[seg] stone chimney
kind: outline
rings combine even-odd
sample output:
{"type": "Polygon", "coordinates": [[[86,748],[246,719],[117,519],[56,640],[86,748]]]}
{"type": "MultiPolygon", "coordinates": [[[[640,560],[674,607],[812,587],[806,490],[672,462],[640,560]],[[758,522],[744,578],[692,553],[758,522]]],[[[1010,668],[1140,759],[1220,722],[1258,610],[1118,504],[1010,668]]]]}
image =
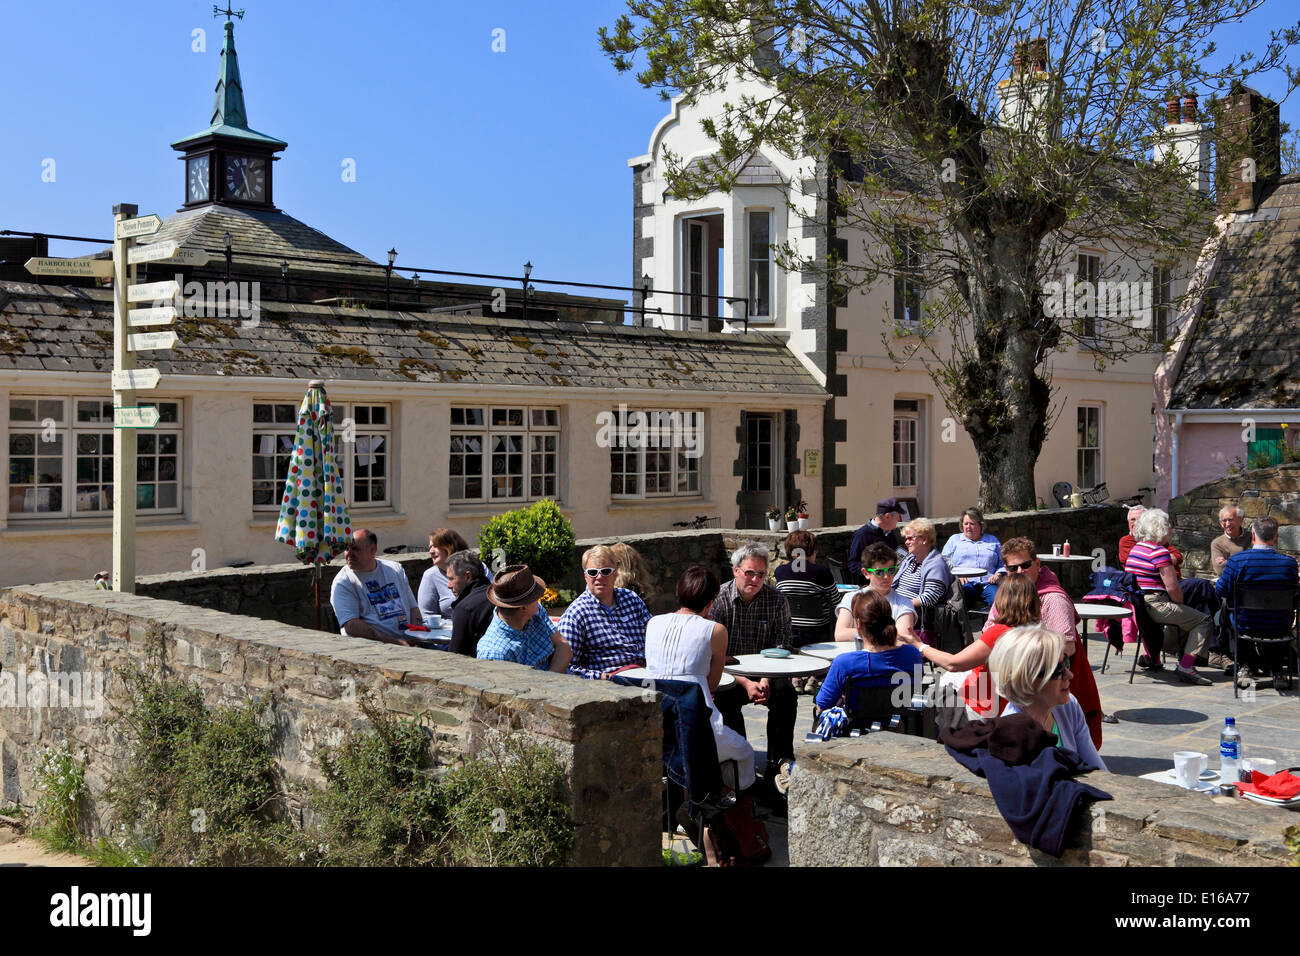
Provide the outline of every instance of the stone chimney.
{"type": "Polygon", "coordinates": [[[1023,133],[1040,125],[1040,117],[1048,101],[1053,79],[1047,71],[1047,40],[1042,37],[1014,44],[1012,62],[1012,76],[998,84],[998,124],[1023,133]]]}
{"type": "Polygon", "coordinates": [[[1195,93],[1186,93],[1181,104],[1176,97],[1166,102],[1166,124],[1157,134],[1154,150],[1154,161],[1161,162],[1171,153],[1176,163],[1187,173],[1189,188],[1198,194],[1208,196],[1211,189],[1211,160],[1209,136],[1204,127],[1198,120],[1197,97],[1195,93]]]}
{"type": "Polygon", "coordinates": [[[1230,95],[1215,105],[1216,123],[1216,182],[1217,204],[1221,212],[1253,212],[1262,197],[1262,187],[1281,173],[1280,119],[1278,104],[1237,80],[1232,86],[1230,95]]]}

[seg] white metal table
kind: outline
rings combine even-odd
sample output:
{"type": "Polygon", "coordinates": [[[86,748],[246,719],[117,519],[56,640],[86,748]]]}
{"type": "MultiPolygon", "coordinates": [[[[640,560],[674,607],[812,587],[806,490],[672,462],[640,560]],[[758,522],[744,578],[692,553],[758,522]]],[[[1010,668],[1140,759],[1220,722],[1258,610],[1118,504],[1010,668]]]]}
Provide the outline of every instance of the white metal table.
{"type": "Polygon", "coordinates": [[[786,678],[820,676],[826,673],[830,667],[830,662],[803,654],[794,653],[788,658],[773,658],[757,654],[738,655],[736,664],[727,665],[723,670],[729,674],[751,678],[786,678]]]}
{"type": "MultiPolygon", "coordinates": [[[[653,680],[657,679],[650,676],[646,667],[635,667],[619,671],[618,676],[641,680],[653,680]]],[[[719,681],[718,690],[735,684],[735,678],[724,671],[719,681]]],[[[657,678],[668,680],[675,678],[657,678]]]]}

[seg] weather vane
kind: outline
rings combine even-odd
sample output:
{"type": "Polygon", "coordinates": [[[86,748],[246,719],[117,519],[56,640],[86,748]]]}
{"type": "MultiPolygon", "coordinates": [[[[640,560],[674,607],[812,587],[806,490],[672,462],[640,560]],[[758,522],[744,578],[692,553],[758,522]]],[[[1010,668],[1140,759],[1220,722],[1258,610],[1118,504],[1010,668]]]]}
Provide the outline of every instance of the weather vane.
{"type": "Polygon", "coordinates": [[[244,15],[245,11],[241,9],[237,11],[231,9],[229,0],[228,0],[226,9],[224,10],[214,5],[214,18],[217,16],[225,15],[229,23],[231,16],[242,19],[244,15]]]}

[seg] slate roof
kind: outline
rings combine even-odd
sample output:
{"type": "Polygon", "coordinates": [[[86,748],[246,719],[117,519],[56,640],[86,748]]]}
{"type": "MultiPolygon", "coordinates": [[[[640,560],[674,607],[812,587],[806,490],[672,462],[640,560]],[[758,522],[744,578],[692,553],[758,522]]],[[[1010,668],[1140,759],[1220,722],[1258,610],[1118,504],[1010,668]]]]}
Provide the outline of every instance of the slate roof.
{"type": "MultiPolygon", "coordinates": [[[[825,396],[825,391],[777,337],[756,332],[742,335],[638,328],[605,322],[527,322],[500,318],[350,309],[323,305],[263,302],[259,325],[246,328],[239,318],[178,318],[171,327],[181,339],[174,350],[141,354],[142,366],[158,368],[164,374],[259,376],[393,382],[455,382],[471,390],[477,384],[578,388],[666,388],[724,393],[825,396]]],[[[0,371],[23,369],[94,372],[106,375],[111,370],[112,312],[111,289],[0,281],[0,371]]]]}
{"type": "Polygon", "coordinates": [[[1172,391],[1169,407],[1185,409],[1300,408],[1300,174],[1287,174],[1264,188],[1264,197],[1253,214],[1238,213],[1223,242],[1217,280],[1189,342],[1179,374],[1172,391]]]}

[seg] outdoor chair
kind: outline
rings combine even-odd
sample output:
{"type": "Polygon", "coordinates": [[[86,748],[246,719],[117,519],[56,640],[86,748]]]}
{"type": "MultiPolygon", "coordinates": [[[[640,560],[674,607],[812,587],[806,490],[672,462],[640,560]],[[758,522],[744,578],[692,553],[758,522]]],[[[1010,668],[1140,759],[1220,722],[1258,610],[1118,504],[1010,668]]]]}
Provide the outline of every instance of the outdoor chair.
{"type": "MultiPolygon", "coordinates": [[[[1239,655],[1242,640],[1256,646],[1256,655],[1262,663],[1269,660],[1262,652],[1266,648],[1273,648],[1275,652],[1270,668],[1273,673],[1274,690],[1288,690],[1295,677],[1297,648],[1300,644],[1300,629],[1297,624],[1297,612],[1300,608],[1300,585],[1284,585],[1244,587],[1238,582],[1233,585],[1231,612],[1227,616],[1227,627],[1232,638],[1234,673],[1240,673],[1239,655]],[[1241,629],[1236,614],[1241,611],[1264,613],[1270,612],[1286,616],[1290,623],[1285,628],[1287,633],[1251,634],[1241,629]]],[[[1238,682],[1234,679],[1234,698],[1239,694],[1238,682]]]]}
{"type": "Polygon", "coordinates": [[[780,588],[778,582],[778,589],[786,598],[792,618],[821,621],[818,631],[815,635],[807,636],[813,628],[801,628],[800,644],[834,641],[835,615],[835,604],[831,604],[828,609],[826,600],[821,595],[790,591],[780,588]]]}
{"type": "MultiPolygon", "coordinates": [[[[1145,601],[1133,575],[1114,569],[1107,568],[1092,574],[1095,588],[1097,580],[1104,576],[1112,580],[1110,599],[1097,602],[1117,606],[1131,606],[1139,635],[1139,647],[1135,649],[1130,669],[1129,684],[1133,682],[1139,658],[1145,653],[1150,661],[1161,662],[1167,629],[1149,616],[1145,601]]],[[[1113,643],[1108,637],[1101,672],[1105,673],[1113,643]]],[[[1119,627],[1119,620],[1114,620],[1112,626],[1119,627]]],[[[1117,650],[1117,654],[1122,654],[1122,650],[1117,650]]],[[[1095,596],[1095,590],[1089,596],[1095,596]]]]}
{"type": "Polygon", "coordinates": [[[845,584],[850,582],[846,581],[844,565],[836,558],[824,558],[824,562],[829,569],[836,584],[845,584]]]}
{"type": "Polygon", "coordinates": [[[1051,489],[1052,496],[1056,501],[1058,507],[1069,507],[1070,503],[1070,496],[1073,491],[1073,487],[1070,482],[1062,481],[1054,484],[1051,489]]]}
{"type": "Polygon", "coordinates": [[[865,686],[859,681],[849,680],[845,691],[846,711],[848,715],[848,729],[869,732],[886,730],[913,736],[925,736],[924,711],[912,708],[913,686],[911,680],[887,686],[865,686]]]}

